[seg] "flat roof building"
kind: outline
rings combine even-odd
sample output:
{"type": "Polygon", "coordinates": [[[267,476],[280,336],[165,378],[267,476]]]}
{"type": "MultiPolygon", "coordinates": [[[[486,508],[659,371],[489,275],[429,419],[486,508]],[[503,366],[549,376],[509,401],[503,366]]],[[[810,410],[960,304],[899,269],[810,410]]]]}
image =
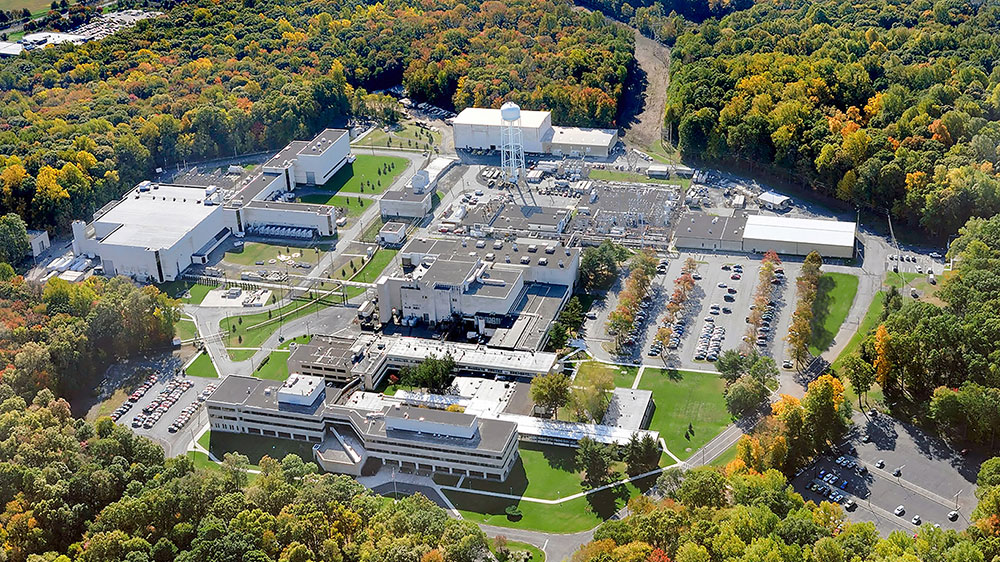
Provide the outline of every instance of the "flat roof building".
{"type": "Polygon", "coordinates": [[[796,255],[806,255],[815,250],[823,257],[851,258],[854,254],[857,226],[855,222],[798,218],[757,214],[743,211],[735,211],[732,217],[715,216],[691,211],[681,217],[674,235],[674,244],[677,248],[716,251],[734,251],[762,253],[772,250],[779,254],[796,255]]]}
{"type": "Polygon", "coordinates": [[[791,208],[791,198],[772,191],[765,191],[757,196],[758,202],[765,208],[773,210],[781,210],[791,208]]]}
{"type": "MultiPolygon", "coordinates": [[[[526,153],[547,154],[576,157],[583,156],[607,157],[618,142],[618,129],[603,129],[553,126],[550,111],[534,111],[521,109],[519,124],[521,130],[523,146],[526,153]]],[[[503,125],[500,109],[470,107],[462,110],[452,121],[456,149],[470,149],[499,150],[501,143],[501,132],[503,125]]]]}
{"type": "Polygon", "coordinates": [[[853,222],[758,215],[752,215],[747,218],[743,239],[744,251],[761,253],[772,250],[780,254],[806,255],[814,250],[824,257],[853,258],[856,242],[857,223],[853,222]]]}
{"type": "Polygon", "coordinates": [[[433,203],[433,196],[439,181],[444,174],[458,161],[452,158],[436,157],[424,168],[416,172],[402,189],[386,191],[379,200],[380,213],[384,219],[397,218],[422,218],[432,211],[433,203]]]}
{"type": "Polygon", "coordinates": [[[231,234],[253,233],[263,236],[297,239],[334,235],[336,229],[332,207],[289,202],[290,194],[298,185],[323,183],[346,164],[350,149],[347,131],[327,128],[311,141],[294,141],[269,160],[260,173],[245,178],[233,187],[174,185],[147,181],[141,182],[117,201],[112,201],[93,214],[93,222],[73,221],[73,253],[100,257],[106,275],[129,275],[139,279],[161,282],[177,280],[190,265],[206,263],[208,254],[217,247],[231,234]]]}
{"type": "Polygon", "coordinates": [[[411,471],[423,470],[497,481],[506,480],[517,459],[517,425],[510,421],[482,418],[468,414],[412,407],[380,400],[360,401],[341,401],[339,393],[327,393],[322,378],[294,375],[284,383],[233,374],[224,379],[206,402],[210,426],[215,431],[275,437],[313,443],[314,458],[325,471],[358,475],[368,459],[372,459],[411,471]]]}

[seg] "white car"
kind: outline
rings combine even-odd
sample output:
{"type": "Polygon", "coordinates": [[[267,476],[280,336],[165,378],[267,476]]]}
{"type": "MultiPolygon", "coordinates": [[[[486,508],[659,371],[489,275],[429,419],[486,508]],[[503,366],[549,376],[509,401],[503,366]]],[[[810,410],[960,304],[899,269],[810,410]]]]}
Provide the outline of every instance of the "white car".
{"type": "Polygon", "coordinates": [[[894,515],[898,516],[902,516],[905,512],[905,509],[903,505],[899,505],[894,511],[894,515]]]}

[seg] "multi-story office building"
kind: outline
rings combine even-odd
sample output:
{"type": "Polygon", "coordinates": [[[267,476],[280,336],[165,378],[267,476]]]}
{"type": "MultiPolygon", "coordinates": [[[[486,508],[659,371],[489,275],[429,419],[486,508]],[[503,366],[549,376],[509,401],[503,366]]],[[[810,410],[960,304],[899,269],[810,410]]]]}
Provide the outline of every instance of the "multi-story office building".
{"type": "Polygon", "coordinates": [[[517,424],[507,421],[481,418],[461,413],[419,408],[376,400],[359,404],[342,404],[341,391],[327,388],[321,378],[295,374],[283,383],[236,375],[224,379],[206,402],[211,430],[284,438],[314,443],[314,458],[324,470],[358,475],[369,460],[398,466],[404,470],[437,472],[490,480],[506,480],[517,458],[517,424]]]}

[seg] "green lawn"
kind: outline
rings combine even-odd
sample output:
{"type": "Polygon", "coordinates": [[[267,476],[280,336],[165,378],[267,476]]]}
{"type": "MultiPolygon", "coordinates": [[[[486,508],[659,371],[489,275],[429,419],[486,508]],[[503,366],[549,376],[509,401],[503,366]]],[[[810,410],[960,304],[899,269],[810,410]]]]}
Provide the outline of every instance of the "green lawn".
{"type": "Polygon", "coordinates": [[[313,462],[312,443],[255,435],[208,431],[197,441],[217,458],[221,460],[227,452],[237,452],[247,456],[251,464],[255,467],[265,455],[280,461],[288,454],[296,454],[306,462],[313,462]]]}
{"type": "Polygon", "coordinates": [[[288,351],[277,350],[269,354],[266,361],[257,366],[253,376],[263,379],[283,381],[289,377],[289,371],[287,365],[287,361],[290,355],[288,351]]]}
{"type": "Polygon", "coordinates": [[[301,256],[292,258],[297,262],[306,262],[314,264],[322,257],[323,253],[313,248],[307,248],[285,245],[280,245],[252,242],[246,242],[241,250],[233,250],[227,251],[223,260],[231,264],[247,266],[253,266],[256,262],[261,261],[267,265],[271,259],[277,260],[278,254],[289,256],[297,252],[301,256]]]}
{"type": "Polygon", "coordinates": [[[388,133],[381,128],[377,128],[361,139],[353,143],[356,153],[361,153],[364,147],[386,148],[390,147],[405,148],[415,150],[431,150],[440,143],[441,137],[440,133],[419,127],[410,122],[402,125],[401,129],[388,133]],[[430,142],[427,137],[429,132],[431,138],[430,142]],[[386,143],[391,140],[390,144],[386,143]]]}
{"type": "Polygon", "coordinates": [[[857,276],[843,273],[825,273],[820,277],[816,297],[813,306],[813,313],[812,332],[810,341],[809,350],[813,355],[817,355],[830,348],[841,326],[848,314],[858,289],[859,280],[857,276]]]}
{"type": "MultiPolygon", "coordinates": [[[[397,250],[380,248],[376,250],[371,259],[365,262],[363,256],[354,258],[334,272],[334,278],[364,282],[374,282],[391,262],[398,252],[397,250]]],[[[346,287],[344,291],[350,299],[363,293],[365,289],[358,287],[346,287]]]]}
{"type": "Polygon", "coordinates": [[[462,488],[511,494],[542,499],[556,499],[584,491],[582,472],[577,470],[575,458],[576,450],[572,448],[521,442],[519,446],[519,458],[506,482],[498,482],[467,478],[463,484],[462,488]]]}
{"type": "Polygon", "coordinates": [[[332,206],[346,209],[348,217],[355,217],[360,215],[368,208],[373,205],[378,205],[375,200],[363,198],[358,196],[347,196],[337,195],[329,196],[325,194],[311,194],[301,198],[301,202],[312,204],[319,204],[332,206]]]}
{"type": "Polygon", "coordinates": [[[648,428],[658,431],[670,451],[683,460],[722,431],[730,422],[731,418],[726,409],[723,393],[725,383],[717,374],[646,368],[638,388],[653,391],[654,411],[648,428]],[[695,434],[685,437],[690,424],[695,434]]]}
{"type": "Polygon", "coordinates": [[[863,341],[870,332],[875,329],[884,309],[885,304],[884,302],[885,294],[882,290],[875,294],[865,315],[857,329],[832,365],[835,371],[839,369],[843,359],[852,354],[859,349],[863,341]]]}
{"type": "Polygon", "coordinates": [[[632,483],[621,485],[583,497],[552,505],[526,501],[502,498],[452,490],[446,490],[445,494],[466,520],[511,528],[520,528],[552,533],[573,533],[591,529],[614,515],[629,499],[655,484],[655,477],[649,477],[638,481],[639,487],[632,483]],[[508,517],[505,511],[509,505],[516,505],[521,512],[521,516],[515,520],[508,517]]]}
{"type": "Polygon", "coordinates": [[[900,288],[909,284],[919,277],[922,277],[926,274],[921,274],[914,272],[900,272],[902,273],[887,272],[884,286],[900,288]]]}
{"type": "MultiPolygon", "coordinates": [[[[844,359],[857,351],[868,334],[875,330],[883,312],[885,304],[884,299],[886,293],[879,291],[875,295],[867,311],[858,328],[832,365],[832,369],[839,373],[844,359]]],[[[845,388],[845,400],[854,405],[858,404],[858,396],[845,376],[841,378],[845,388]]],[[[868,393],[868,400],[873,403],[879,403],[884,402],[884,396],[880,387],[876,383],[868,393]]]]}
{"type": "Polygon", "coordinates": [[[401,173],[405,170],[409,163],[408,159],[403,157],[357,154],[355,162],[344,165],[321,189],[336,193],[362,193],[373,194],[380,193],[389,187],[401,173]],[[390,170],[379,173],[387,164],[390,170]]]}
{"type": "Polygon", "coordinates": [[[631,366],[625,367],[626,366],[609,365],[595,361],[588,361],[580,364],[577,374],[574,380],[574,385],[579,386],[585,386],[589,384],[592,377],[601,373],[608,373],[612,374],[614,381],[614,387],[619,388],[631,388],[636,376],[638,372],[638,367],[631,366]]]}
{"type": "Polygon", "coordinates": [[[174,324],[174,333],[176,337],[186,341],[197,337],[198,335],[197,327],[194,321],[187,318],[182,318],[174,324]]]}
{"type": "Polygon", "coordinates": [[[673,179],[649,178],[644,174],[613,170],[605,170],[595,169],[590,171],[589,176],[590,179],[597,180],[638,183],[668,184],[685,186],[685,182],[690,184],[690,180],[678,178],[673,179]]]}
{"type": "Polygon", "coordinates": [[[211,378],[218,378],[218,373],[208,354],[202,351],[199,356],[188,366],[184,373],[189,376],[211,378]]]}
{"type": "MultiPolygon", "coordinates": [[[[516,541],[512,541],[508,540],[506,544],[508,549],[511,553],[520,552],[528,552],[530,555],[526,562],[544,562],[545,558],[544,552],[540,549],[532,544],[516,541]]],[[[490,546],[491,552],[496,553],[494,541],[490,540],[490,546]]]]}
{"type": "MultiPolygon", "coordinates": [[[[258,348],[278,329],[280,324],[314,313],[326,306],[340,304],[340,298],[334,294],[312,304],[307,301],[297,300],[273,311],[241,316],[233,316],[220,321],[220,329],[225,335],[225,341],[227,348],[232,347],[258,348]]],[[[227,351],[231,358],[236,361],[248,359],[255,352],[244,350],[235,349],[227,351]]]]}
{"type": "Polygon", "coordinates": [[[211,286],[183,280],[178,280],[157,285],[161,292],[165,293],[170,297],[178,299],[187,304],[200,305],[209,291],[215,288],[211,286]],[[184,296],[190,290],[190,297],[184,297],[184,296]]]}

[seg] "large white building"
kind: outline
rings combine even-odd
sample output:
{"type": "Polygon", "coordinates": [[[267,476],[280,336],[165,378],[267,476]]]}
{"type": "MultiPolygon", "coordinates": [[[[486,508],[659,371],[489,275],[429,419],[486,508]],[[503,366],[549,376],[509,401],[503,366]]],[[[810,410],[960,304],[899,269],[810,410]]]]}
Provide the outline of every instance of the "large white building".
{"type": "MultiPolygon", "coordinates": [[[[550,111],[533,111],[520,109],[520,126],[524,151],[528,153],[578,157],[582,156],[607,157],[618,142],[618,131],[614,129],[602,129],[552,126],[550,111]]],[[[499,109],[479,108],[466,108],[459,113],[452,122],[455,147],[461,149],[474,149],[499,150],[501,146],[501,132],[504,124],[499,109]]]]}
{"type": "Polygon", "coordinates": [[[772,250],[779,254],[796,255],[806,255],[815,250],[823,257],[842,258],[852,258],[855,250],[857,226],[855,222],[798,218],[768,215],[761,215],[738,211],[732,216],[724,217],[695,212],[685,213],[678,222],[674,237],[674,244],[677,248],[714,251],[729,251],[763,253],[772,250]]]}
{"type": "Polygon", "coordinates": [[[326,129],[311,141],[295,141],[284,148],[261,167],[260,173],[247,177],[232,189],[142,182],[117,201],[111,202],[95,213],[90,224],[75,220],[72,225],[74,253],[99,257],[106,275],[129,275],[139,279],[161,282],[176,280],[190,265],[206,263],[208,254],[217,247],[231,234],[251,233],[266,236],[298,239],[334,235],[336,228],[332,206],[285,202],[286,195],[300,185],[323,184],[347,163],[350,150],[349,136],[346,130],[326,129]]]}
{"type": "Polygon", "coordinates": [[[852,222],[759,215],[749,215],[747,219],[743,237],[743,247],[745,251],[762,253],[772,249],[779,254],[806,255],[816,250],[822,257],[853,258],[856,242],[857,223],[852,222]]]}
{"type": "Polygon", "coordinates": [[[454,158],[436,157],[424,168],[415,172],[402,189],[386,191],[379,201],[380,213],[384,219],[397,218],[422,218],[432,211],[433,203],[433,195],[442,176],[458,161],[454,158]]]}

